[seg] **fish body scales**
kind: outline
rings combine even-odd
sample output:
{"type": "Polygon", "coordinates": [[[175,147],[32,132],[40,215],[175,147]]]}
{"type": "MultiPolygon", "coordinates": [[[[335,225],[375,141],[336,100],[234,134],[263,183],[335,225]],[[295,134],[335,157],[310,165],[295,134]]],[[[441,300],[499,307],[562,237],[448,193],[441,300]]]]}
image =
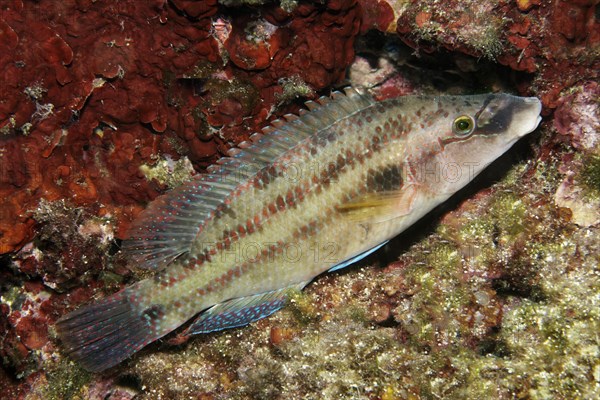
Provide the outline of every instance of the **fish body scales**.
{"type": "Polygon", "coordinates": [[[534,129],[539,121],[540,104],[537,99],[504,95],[408,97],[376,102],[368,96],[350,90],[346,96],[338,94],[333,99],[307,104],[312,110],[299,117],[288,116],[288,122],[276,122],[264,136],[258,135],[241,150],[235,151],[208,175],[202,175],[151,204],[133,228],[132,238],[123,248],[143,267],[157,270],[155,277],[141,281],[108,298],[72,313],[57,324],[69,352],[89,370],[98,371],[114,365],[148,343],[172,331],[205,309],[183,334],[194,334],[239,326],[268,315],[284,305],[290,288],[301,289],[316,276],[328,270],[342,267],[368,253],[404,230],[465,185],[520,137],[534,129]],[[111,333],[108,337],[94,334],[94,328],[111,333]],[[128,338],[123,346],[115,341],[121,336],[128,338]]]}
{"type": "MultiPolygon", "coordinates": [[[[231,200],[228,211],[208,224],[193,246],[189,257],[168,268],[142,297],[145,304],[161,304],[167,306],[177,300],[184,305],[172,310],[187,320],[201,309],[229,298],[235,298],[268,291],[309,280],[340,262],[370,248],[395,234],[394,221],[388,221],[371,228],[367,234],[364,227],[350,226],[356,224],[336,210],[336,206],[376,186],[371,178],[401,159],[404,149],[404,125],[410,130],[411,123],[402,124],[398,117],[391,116],[393,108],[381,106],[376,110],[371,107],[341,120],[327,129],[326,139],[308,139],[247,184],[231,200]],[[386,124],[394,129],[383,130],[386,124]],[[347,235],[354,230],[356,235],[347,235]]],[[[389,182],[392,186],[400,182],[389,182]]]]}

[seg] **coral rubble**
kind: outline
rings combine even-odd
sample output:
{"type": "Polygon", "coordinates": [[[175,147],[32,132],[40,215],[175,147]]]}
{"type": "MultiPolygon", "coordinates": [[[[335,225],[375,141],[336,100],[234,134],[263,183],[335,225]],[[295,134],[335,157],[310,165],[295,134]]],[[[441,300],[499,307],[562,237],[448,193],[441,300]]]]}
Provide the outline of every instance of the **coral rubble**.
{"type": "Polygon", "coordinates": [[[313,1],[213,0],[92,1],[8,0],[0,3],[0,398],[218,399],[281,398],[377,399],[464,398],[600,398],[600,140],[600,7],[596,0],[491,0],[343,0],[313,1]],[[102,375],[90,375],[61,353],[53,323],[67,311],[149,274],[127,266],[117,250],[132,220],[153,198],[203,170],[223,153],[278,116],[297,111],[300,103],[344,82],[347,74],[351,83],[366,86],[379,99],[411,93],[454,93],[507,90],[542,98],[545,118],[540,128],[489,169],[461,196],[354,268],[321,277],[295,296],[284,310],[247,327],[183,340],[175,335],[148,347],[130,360],[102,375]]]}

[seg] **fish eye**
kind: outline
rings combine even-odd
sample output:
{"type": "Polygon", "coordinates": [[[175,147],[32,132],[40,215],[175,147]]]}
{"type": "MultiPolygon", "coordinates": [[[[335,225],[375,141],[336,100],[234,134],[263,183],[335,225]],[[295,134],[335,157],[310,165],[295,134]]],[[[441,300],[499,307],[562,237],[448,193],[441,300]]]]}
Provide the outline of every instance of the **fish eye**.
{"type": "Polygon", "coordinates": [[[456,118],[453,123],[453,131],[456,135],[461,136],[465,136],[469,135],[474,131],[475,127],[475,121],[471,116],[463,115],[456,118]]]}

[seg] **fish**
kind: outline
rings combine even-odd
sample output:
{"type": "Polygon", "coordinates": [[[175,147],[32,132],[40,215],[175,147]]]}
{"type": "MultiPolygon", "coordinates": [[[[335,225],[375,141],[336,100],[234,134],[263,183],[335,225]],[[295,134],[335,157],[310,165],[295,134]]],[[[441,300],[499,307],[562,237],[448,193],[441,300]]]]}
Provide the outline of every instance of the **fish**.
{"type": "Polygon", "coordinates": [[[459,96],[407,96],[378,101],[360,89],[349,88],[307,103],[300,115],[286,115],[232,150],[208,170],[151,202],[135,221],[121,249],[135,266],[152,271],[154,275],[129,286],[116,293],[70,312],[56,322],[57,333],[66,353],[90,372],[100,372],[113,367],[149,344],[188,323],[180,334],[184,337],[243,326],[266,317],[285,306],[290,294],[303,288],[321,273],[343,268],[368,256],[457,192],[521,138],[536,129],[540,122],[541,103],[536,97],[519,97],[503,93],[459,96]]]}

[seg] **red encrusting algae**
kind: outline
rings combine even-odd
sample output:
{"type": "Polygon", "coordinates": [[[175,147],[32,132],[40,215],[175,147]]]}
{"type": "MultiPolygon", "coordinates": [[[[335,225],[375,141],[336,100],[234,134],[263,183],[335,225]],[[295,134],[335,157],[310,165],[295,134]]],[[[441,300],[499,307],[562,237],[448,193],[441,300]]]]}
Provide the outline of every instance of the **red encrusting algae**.
{"type": "Polygon", "coordinates": [[[263,19],[255,21],[256,13],[233,18],[231,32],[223,42],[228,58],[223,58],[216,39],[215,16],[227,10],[219,10],[216,1],[121,2],[117,5],[92,2],[65,2],[58,8],[47,1],[31,3],[14,0],[3,5],[0,35],[3,100],[0,104],[0,139],[2,145],[0,185],[2,217],[0,224],[0,253],[14,252],[33,237],[33,221],[28,210],[35,208],[40,199],[55,200],[69,197],[73,202],[116,217],[121,235],[132,217],[121,210],[130,208],[135,214],[164,188],[147,182],[139,170],[139,165],[155,163],[157,155],[187,156],[197,168],[205,167],[218,157],[218,152],[243,139],[259,127],[282,91],[280,80],[297,77],[317,90],[342,80],[346,66],[353,60],[353,38],[358,32],[358,10],[353,0],[325,5],[305,4],[288,13],[275,6],[265,7],[263,19]]]}

